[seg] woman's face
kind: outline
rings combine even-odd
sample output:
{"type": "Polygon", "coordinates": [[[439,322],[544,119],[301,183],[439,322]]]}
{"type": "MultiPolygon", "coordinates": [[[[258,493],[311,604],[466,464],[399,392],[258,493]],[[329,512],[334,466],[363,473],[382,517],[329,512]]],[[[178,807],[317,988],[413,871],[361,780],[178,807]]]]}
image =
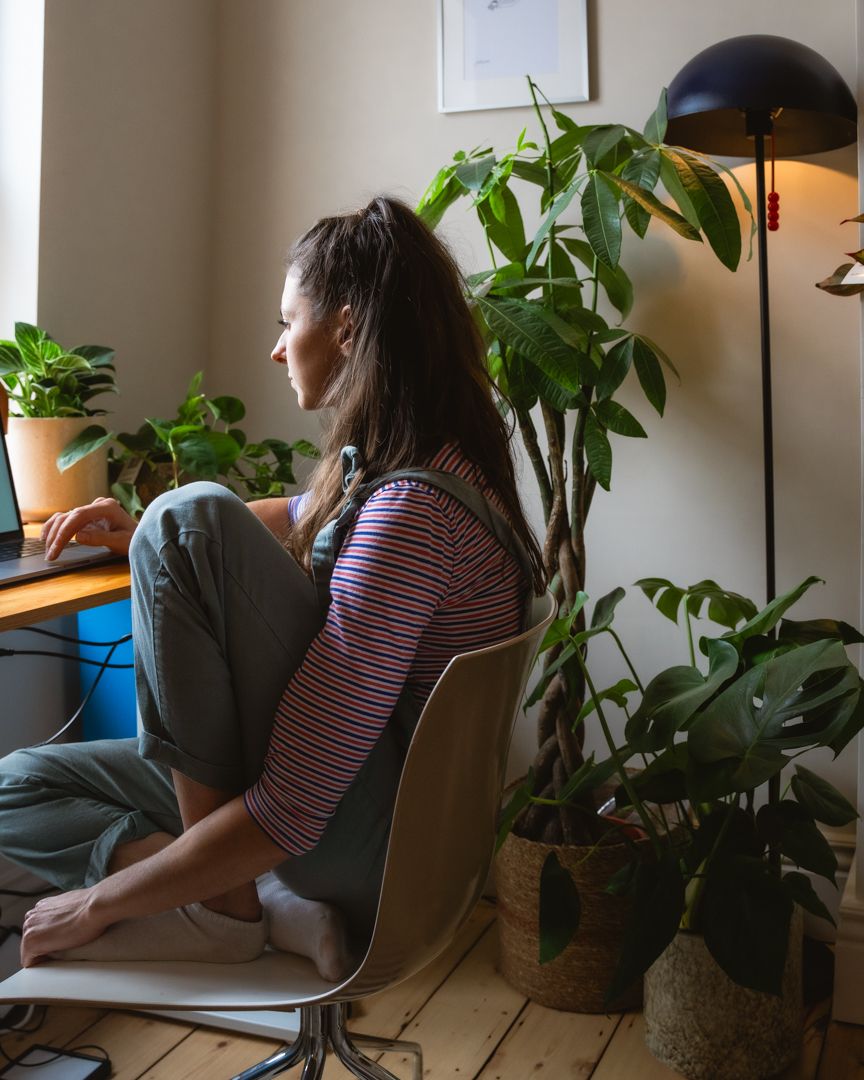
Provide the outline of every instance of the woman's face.
{"type": "Polygon", "coordinates": [[[345,347],[344,332],[346,308],[341,319],[322,320],[316,319],[311,301],[300,292],[298,274],[289,270],[285,283],[281,304],[281,323],[284,328],[270,357],[276,362],[286,365],[291,384],[298,397],[298,403],[303,410],[315,410],[321,406],[324,391],[334,366],[341,358],[345,347]]]}

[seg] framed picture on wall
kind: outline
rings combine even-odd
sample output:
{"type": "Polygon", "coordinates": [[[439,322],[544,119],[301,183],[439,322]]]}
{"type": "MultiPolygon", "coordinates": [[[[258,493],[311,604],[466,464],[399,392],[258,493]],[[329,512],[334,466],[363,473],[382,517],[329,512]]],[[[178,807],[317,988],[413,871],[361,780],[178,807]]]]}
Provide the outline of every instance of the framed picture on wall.
{"type": "Polygon", "coordinates": [[[439,0],[439,112],[450,112],[522,106],[532,104],[526,76],[530,74],[552,103],[588,101],[587,19],[586,0],[439,0]]]}

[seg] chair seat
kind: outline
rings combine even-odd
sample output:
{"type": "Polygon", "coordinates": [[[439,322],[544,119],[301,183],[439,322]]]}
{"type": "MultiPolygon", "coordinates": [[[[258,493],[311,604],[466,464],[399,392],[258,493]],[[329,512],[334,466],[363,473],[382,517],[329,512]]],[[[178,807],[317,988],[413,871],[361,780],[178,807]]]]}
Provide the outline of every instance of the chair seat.
{"type": "Polygon", "coordinates": [[[260,958],[248,963],[231,964],[167,961],[149,962],[49,962],[19,971],[0,984],[0,1003],[28,1002],[46,1004],[66,1000],[89,1006],[143,1009],[205,1009],[234,1010],[289,1009],[333,999],[334,993],[343,983],[331,983],[320,977],[311,961],[299,956],[267,949],[260,958]]]}

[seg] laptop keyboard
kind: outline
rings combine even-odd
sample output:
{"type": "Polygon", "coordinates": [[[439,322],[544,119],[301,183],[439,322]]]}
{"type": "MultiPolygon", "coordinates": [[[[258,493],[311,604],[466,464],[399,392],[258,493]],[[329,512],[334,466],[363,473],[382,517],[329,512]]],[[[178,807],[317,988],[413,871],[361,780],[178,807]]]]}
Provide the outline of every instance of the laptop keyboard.
{"type": "Polygon", "coordinates": [[[0,542],[0,563],[23,557],[45,555],[45,544],[42,540],[35,538],[26,538],[0,542]]]}

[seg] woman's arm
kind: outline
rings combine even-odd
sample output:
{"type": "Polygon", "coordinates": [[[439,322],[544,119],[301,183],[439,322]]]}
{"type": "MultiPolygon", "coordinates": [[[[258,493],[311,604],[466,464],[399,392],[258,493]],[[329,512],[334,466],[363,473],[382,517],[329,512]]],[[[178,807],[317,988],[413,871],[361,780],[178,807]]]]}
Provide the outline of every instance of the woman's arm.
{"type": "Polygon", "coordinates": [[[290,527],[289,508],[288,510],[289,497],[263,499],[247,502],[247,506],[274,535],[280,542],[284,542],[287,538],[290,527]]]}
{"type": "Polygon", "coordinates": [[[218,895],[254,879],[286,859],[286,853],[268,838],[248,814],[240,795],[203,819],[158,853],[108,877],[93,887],[41,900],[25,918],[21,952],[23,966],[31,966],[51,953],[89,943],[120,919],[141,917],[218,895]]]}

